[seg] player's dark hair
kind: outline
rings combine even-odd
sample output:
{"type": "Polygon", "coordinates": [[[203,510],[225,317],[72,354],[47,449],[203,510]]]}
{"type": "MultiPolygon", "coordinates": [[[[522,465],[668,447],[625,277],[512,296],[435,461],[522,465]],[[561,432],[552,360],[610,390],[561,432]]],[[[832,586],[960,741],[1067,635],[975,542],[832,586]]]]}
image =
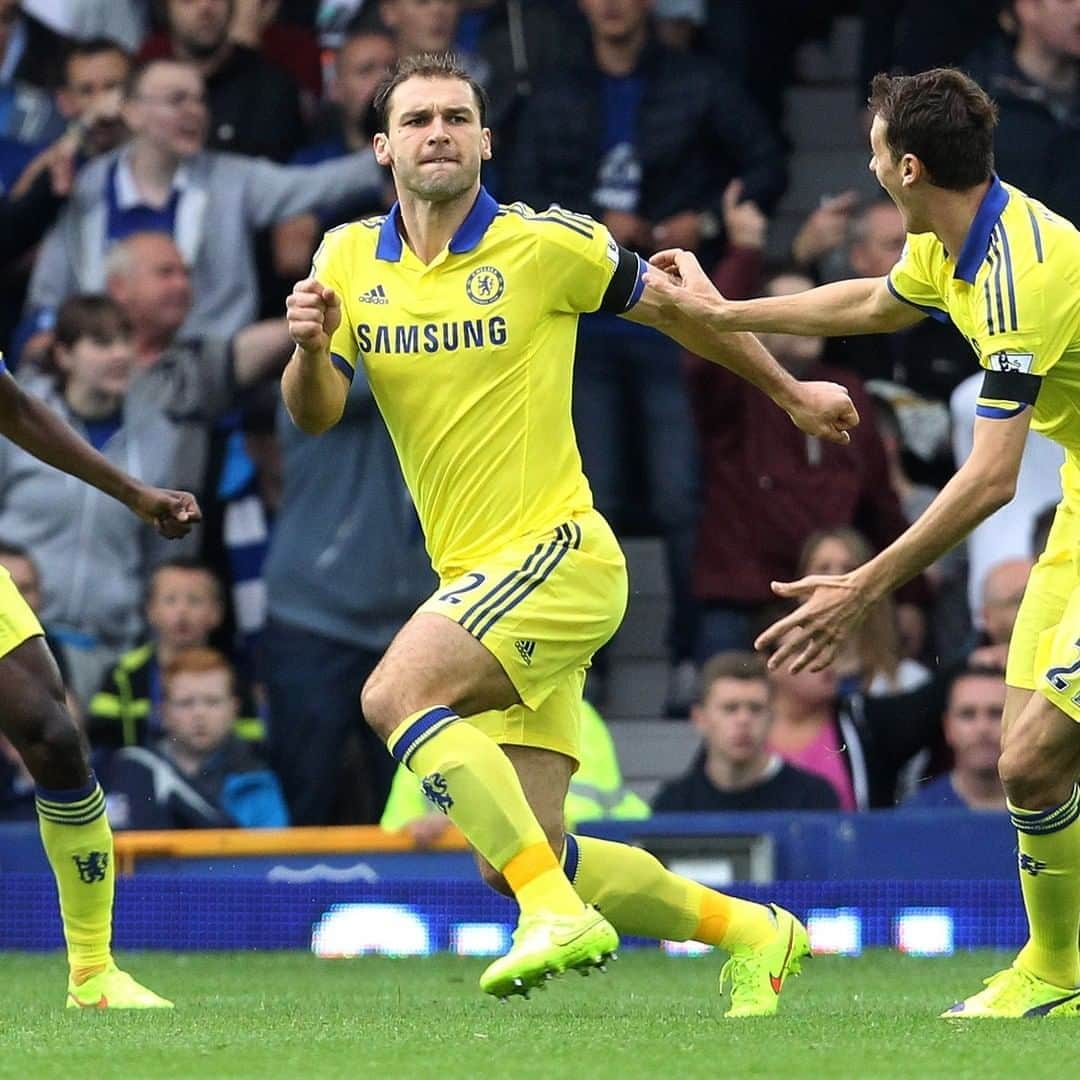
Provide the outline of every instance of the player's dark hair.
{"type": "Polygon", "coordinates": [[[729,650],[715,654],[704,665],[701,673],[698,698],[700,703],[703,703],[712,687],[719,679],[730,679],[768,683],[768,676],[765,658],[758,653],[738,650],[729,650]]]}
{"type": "Polygon", "coordinates": [[[871,84],[870,109],[886,123],[885,139],[895,161],[907,153],[917,157],[926,168],[930,182],[939,187],[951,190],[965,190],[987,181],[994,168],[993,137],[997,119],[997,107],[984,90],[969,76],[954,68],[936,68],[913,75],[876,75],[871,84]]]}
{"type": "Polygon", "coordinates": [[[413,77],[433,79],[455,79],[465,82],[470,86],[477,104],[481,127],[486,124],[489,103],[486,90],[469,74],[453,52],[418,54],[400,59],[377,89],[373,101],[380,131],[387,132],[390,100],[394,90],[402,83],[413,77]]]}

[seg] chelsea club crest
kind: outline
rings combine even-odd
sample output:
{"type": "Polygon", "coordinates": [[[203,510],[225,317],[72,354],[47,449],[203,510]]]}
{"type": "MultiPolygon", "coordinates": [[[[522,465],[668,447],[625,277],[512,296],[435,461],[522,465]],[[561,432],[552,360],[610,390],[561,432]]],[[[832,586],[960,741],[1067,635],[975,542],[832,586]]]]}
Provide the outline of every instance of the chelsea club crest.
{"type": "Polygon", "coordinates": [[[478,304],[484,305],[491,304],[502,296],[505,284],[502,274],[493,266],[487,265],[478,268],[471,272],[466,281],[466,292],[470,300],[478,304]]]}

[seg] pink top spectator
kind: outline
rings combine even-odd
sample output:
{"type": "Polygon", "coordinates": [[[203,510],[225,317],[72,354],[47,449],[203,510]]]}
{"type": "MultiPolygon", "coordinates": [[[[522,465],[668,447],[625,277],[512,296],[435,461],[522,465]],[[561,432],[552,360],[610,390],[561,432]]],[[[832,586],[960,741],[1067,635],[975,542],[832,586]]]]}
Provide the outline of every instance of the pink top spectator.
{"type": "Polygon", "coordinates": [[[832,724],[823,724],[816,738],[799,751],[780,755],[790,764],[819,776],[826,780],[835,790],[842,810],[856,810],[856,803],[853,785],[839,744],[837,727],[832,724]]]}

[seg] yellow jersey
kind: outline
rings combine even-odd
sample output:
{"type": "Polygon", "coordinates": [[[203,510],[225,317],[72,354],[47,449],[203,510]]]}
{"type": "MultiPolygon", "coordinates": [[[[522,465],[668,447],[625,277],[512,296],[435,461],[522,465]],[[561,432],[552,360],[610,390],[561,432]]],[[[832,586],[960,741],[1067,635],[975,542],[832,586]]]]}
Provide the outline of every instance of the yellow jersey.
{"type": "Polygon", "coordinates": [[[538,213],[522,204],[500,206],[482,187],[473,207],[445,249],[427,265],[403,242],[397,204],[387,215],[346,224],[327,233],[314,261],[313,275],[342,298],[342,323],[331,339],[332,361],[350,376],[360,361],[389,431],[420,518],[432,563],[443,580],[456,576],[521,537],[540,533],[592,506],[592,495],[583,472],[571,419],[572,373],[578,315],[598,309],[619,263],[620,250],[604,226],[590,218],[554,207],[538,213]]]}
{"type": "Polygon", "coordinates": [[[977,415],[992,419],[1011,418],[1033,404],[1032,427],[1062,445],[1068,453],[1062,475],[1067,503],[1080,508],[1080,232],[1068,221],[994,175],[957,257],[950,256],[934,233],[910,234],[901,257],[888,276],[888,286],[896,297],[943,321],[949,317],[971,344],[988,374],[977,404],[977,415]]]}

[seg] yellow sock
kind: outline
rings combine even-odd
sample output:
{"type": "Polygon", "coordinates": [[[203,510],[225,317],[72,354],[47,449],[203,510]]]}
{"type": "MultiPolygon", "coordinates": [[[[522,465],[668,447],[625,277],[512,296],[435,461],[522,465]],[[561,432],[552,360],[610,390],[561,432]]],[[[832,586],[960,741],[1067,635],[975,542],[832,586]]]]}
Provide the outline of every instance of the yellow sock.
{"type": "Polygon", "coordinates": [[[86,787],[67,791],[54,791],[38,788],[36,801],[43,844],[57,883],[60,907],[72,976],[77,983],[102,969],[110,960],[111,929],[114,888],[113,838],[105,813],[105,796],[92,774],[86,787]]]}
{"type": "Polygon", "coordinates": [[[424,710],[406,719],[392,734],[387,745],[394,757],[421,778],[425,795],[440,810],[449,816],[479,853],[507,879],[523,913],[546,912],[561,914],[579,914],[584,906],[570,884],[528,802],[509,758],[491,738],[443,706],[424,710]]]}
{"type": "Polygon", "coordinates": [[[776,932],[775,920],[767,907],[722,894],[669,871],[655,857],[642,849],[589,837],[568,836],[564,858],[566,872],[582,900],[595,905],[621,934],[676,941],[697,940],[731,950],[765,944],[776,932]]]}
{"type": "Polygon", "coordinates": [[[1030,928],[1030,938],[1017,957],[1022,967],[1055,986],[1070,988],[1080,985],[1080,958],[1076,949],[1080,927],[1080,787],[1074,786],[1072,794],[1062,806],[1046,811],[1029,811],[1009,804],[1012,821],[1018,831],[1020,881],[1030,928]]]}

